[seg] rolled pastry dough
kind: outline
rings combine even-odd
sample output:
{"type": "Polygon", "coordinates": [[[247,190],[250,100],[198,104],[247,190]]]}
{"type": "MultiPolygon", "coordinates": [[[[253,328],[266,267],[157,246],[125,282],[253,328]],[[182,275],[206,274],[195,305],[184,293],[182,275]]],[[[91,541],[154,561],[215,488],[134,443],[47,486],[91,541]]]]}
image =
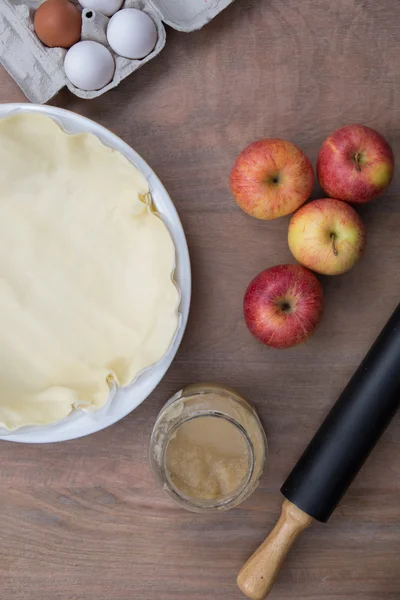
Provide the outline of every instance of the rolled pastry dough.
{"type": "Polygon", "coordinates": [[[175,249],[167,228],[151,208],[148,185],[144,176],[120,153],[105,146],[92,134],[69,135],[50,118],[31,114],[17,114],[0,121],[0,424],[10,430],[26,425],[47,425],[63,419],[76,407],[99,409],[108,400],[111,379],[121,387],[130,384],[143,369],[157,362],[168,350],[178,326],[179,292],[172,278],[175,265],[175,249]]]}

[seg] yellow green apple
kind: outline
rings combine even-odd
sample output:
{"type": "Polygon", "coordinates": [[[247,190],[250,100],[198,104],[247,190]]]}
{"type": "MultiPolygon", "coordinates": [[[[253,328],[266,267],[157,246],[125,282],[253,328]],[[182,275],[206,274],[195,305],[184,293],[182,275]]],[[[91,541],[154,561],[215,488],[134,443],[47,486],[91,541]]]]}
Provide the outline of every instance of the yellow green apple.
{"type": "Polygon", "coordinates": [[[325,275],[338,275],[350,270],[359,260],[364,249],[366,237],[365,228],[360,216],[349,204],[332,198],[326,198],[313,201],[300,208],[292,217],[289,226],[288,239],[289,247],[293,255],[299,263],[312,270],[325,275]]]}

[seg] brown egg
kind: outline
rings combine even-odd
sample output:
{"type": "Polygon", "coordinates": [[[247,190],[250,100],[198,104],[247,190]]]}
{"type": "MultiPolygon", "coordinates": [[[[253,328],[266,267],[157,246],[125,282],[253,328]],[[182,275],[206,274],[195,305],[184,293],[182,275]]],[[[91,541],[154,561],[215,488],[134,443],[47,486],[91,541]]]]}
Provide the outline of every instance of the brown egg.
{"type": "Polygon", "coordinates": [[[50,47],[58,47],[69,48],[80,40],[82,19],[80,11],[68,0],[47,0],[35,11],[34,22],[34,28],[37,35],[44,44],[50,47]]]}

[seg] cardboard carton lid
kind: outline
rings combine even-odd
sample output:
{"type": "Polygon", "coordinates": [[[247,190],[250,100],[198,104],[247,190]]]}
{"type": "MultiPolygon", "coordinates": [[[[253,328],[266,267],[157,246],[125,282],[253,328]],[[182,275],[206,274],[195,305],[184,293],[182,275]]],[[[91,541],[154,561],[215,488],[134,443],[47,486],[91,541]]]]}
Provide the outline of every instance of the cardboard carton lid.
{"type": "Polygon", "coordinates": [[[207,23],[212,20],[215,16],[230,4],[234,0],[150,0],[151,4],[157,11],[164,23],[169,25],[173,28],[180,31],[188,32],[202,28],[207,23]]]}

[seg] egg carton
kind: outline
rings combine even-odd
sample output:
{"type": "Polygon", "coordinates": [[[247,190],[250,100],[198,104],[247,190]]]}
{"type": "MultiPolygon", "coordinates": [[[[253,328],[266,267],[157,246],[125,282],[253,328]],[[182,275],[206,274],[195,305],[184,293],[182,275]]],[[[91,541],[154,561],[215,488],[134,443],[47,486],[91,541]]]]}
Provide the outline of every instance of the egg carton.
{"type": "Polygon", "coordinates": [[[87,99],[95,98],[115,87],[126,77],[159,54],[165,45],[166,37],[164,23],[177,30],[187,32],[200,29],[234,0],[126,0],[121,8],[137,8],[147,13],[152,19],[157,27],[158,39],[155,47],[151,53],[141,60],[132,60],[116,55],[107,44],[106,33],[108,18],[94,11],[84,10],[82,14],[82,39],[97,41],[107,46],[114,56],[116,68],[113,80],[99,91],[85,91],[75,87],[66,77],[63,66],[66,50],[59,48],[49,48],[43,45],[35,34],[33,26],[33,14],[43,0],[0,0],[0,62],[15,80],[29,100],[36,103],[45,103],[65,86],[77,96],[87,99]]]}

